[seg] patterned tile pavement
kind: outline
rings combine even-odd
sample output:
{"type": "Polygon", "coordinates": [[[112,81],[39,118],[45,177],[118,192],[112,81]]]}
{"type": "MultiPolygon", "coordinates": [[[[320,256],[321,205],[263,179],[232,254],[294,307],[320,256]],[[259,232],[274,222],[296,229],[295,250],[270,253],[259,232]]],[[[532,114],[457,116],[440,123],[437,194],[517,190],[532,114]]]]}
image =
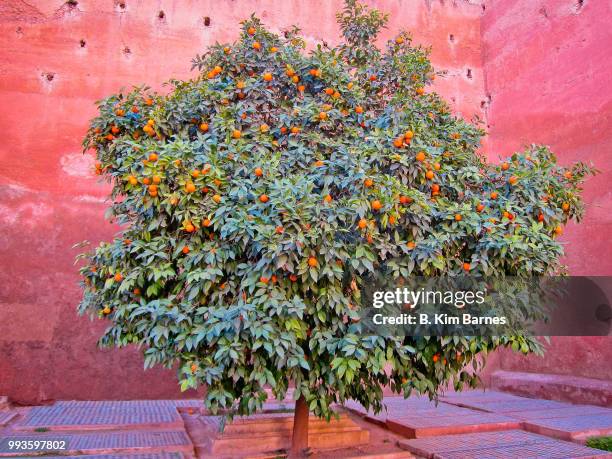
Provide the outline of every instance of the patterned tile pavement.
{"type": "MultiPolygon", "coordinates": [[[[97,455],[62,456],[62,459],[181,459],[185,456],[179,453],[163,453],[159,454],[119,454],[97,455]]],[[[19,456],[20,459],[40,459],[41,456],[19,456]]],[[[47,457],[56,457],[54,456],[44,456],[47,457]]]]}
{"type": "Polygon", "coordinates": [[[185,431],[128,431],[126,432],[111,432],[65,433],[59,434],[48,432],[42,433],[16,434],[3,436],[0,440],[0,457],[15,454],[10,454],[9,442],[28,440],[44,441],[48,440],[54,443],[65,442],[65,447],[62,448],[61,453],[66,454],[81,452],[86,453],[95,453],[132,452],[143,449],[155,452],[171,450],[176,452],[178,450],[189,453],[192,449],[192,444],[185,431]]]}
{"type": "Polygon", "coordinates": [[[453,459],[518,458],[580,458],[593,457],[602,458],[611,457],[608,453],[572,443],[552,439],[539,435],[518,430],[441,436],[427,438],[401,441],[400,445],[408,451],[428,459],[453,459]]]}
{"type": "Polygon", "coordinates": [[[543,419],[524,421],[523,426],[526,430],[543,434],[556,438],[577,440],[586,438],[590,436],[603,436],[612,435],[612,414],[595,414],[593,415],[571,416],[571,417],[543,419]]]}
{"type": "Polygon", "coordinates": [[[145,401],[101,401],[99,402],[59,402],[51,406],[34,407],[26,416],[24,420],[16,426],[17,429],[30,430],[43,427],[55,430],[64,430],[77,428],[81,430],[92,428],[118,428],[124,426],[133,426],[142,425],[151,426],[182,427],[182,420],[175,406],[165,405],[156,401],[149,403],[145,401]]]}

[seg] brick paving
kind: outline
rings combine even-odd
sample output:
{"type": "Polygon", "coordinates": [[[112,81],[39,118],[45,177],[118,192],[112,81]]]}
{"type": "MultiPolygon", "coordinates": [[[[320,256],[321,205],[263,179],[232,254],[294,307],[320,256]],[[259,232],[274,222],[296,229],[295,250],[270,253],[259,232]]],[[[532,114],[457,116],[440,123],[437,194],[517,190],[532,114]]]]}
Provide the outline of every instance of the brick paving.
{"type": "Polygon", "coordinates": [[[543,419],[524,421],[523,426],[526,430],[543,434],[556,438],[571,440],[579,440],[587,438],[591,436],[607,436],[612,435],[612,415],[608,414],[596,414],[594,415],[573,416],[569,417],[543,419]]]}
{"type": "MultiPolygon", "coordinates": [[[[94,455],[63,456],[62,459],[181,459],[185,457],[182,453],[161,453],[159,454],[116,454],[94,455]]],[[[19,456],[20,459],[40,459],[42,456],[19,456]]],[[[56,457],[54,456],[43,456],[46,457],[56,457]]]]}

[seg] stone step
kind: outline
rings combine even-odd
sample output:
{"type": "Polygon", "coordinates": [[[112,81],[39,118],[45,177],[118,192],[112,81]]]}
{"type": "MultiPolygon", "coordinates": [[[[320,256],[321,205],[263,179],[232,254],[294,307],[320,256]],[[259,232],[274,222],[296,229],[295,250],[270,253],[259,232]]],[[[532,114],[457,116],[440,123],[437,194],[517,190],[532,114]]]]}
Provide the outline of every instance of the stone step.
{"type": "Polygon", "coordinates": [[[463,435],[447,435],[428,438],[408,440],[400,440],[399,446],[418,456],[428,459],[472,459],[495,458],[500,459],[533,458],[561,459],[574,458],[595,458],[600,459],[612,457],[612,454],[573,443],[548,438],[544,436],[518,430],[467,434],[463,435]]]}
{"type": "MultiPolygon", "coordinates": [[[[212,447],[212,453],[221,456],[229,456],[242,454],[246,451],[253,453],[273,452],[283,450],[290,447],[293,424],[293,416],[282,416],[257,415],[241,419],[230,424],[217,436],[212,447]]],[[[356,425],[347,415],[342,415],[338,421],[333,419],[329,422],[311,417],[309,425],[309,445],[313,448],[339,448],[360,445],[369,442],[369,432],[356,425]]]]}
{"type": "Polygon", "coordinates": [[[77,433],[35,433],[29,434],[21,433],[3,436],[0,442],[0,457],[22,456],[24,452],[34,456],[47,455],[51,453],[65,455],[92,454],[96,455],[142,453],[152,454],[169,453],[193,454],[193,446],[190,439],[184,431],[129,431],[125,432],[99,432],[77,433]],[[35,453],[25,450],[17,450],[9,448],[9,441],[29,441],[40,442],[48,441],[50,446],[46,449],[37,449],[35,453]]]}
{"type": "Polygon", "coordinates": [[[59,431],[64,430],[94,430],[136,428],[159,428],[170,430],[183,428],[183,423],[176,407],[169,404],[143,401],[104,401],[100,402],[59,402],[51,406],[40,406],[32,408],[21,422],[15,425],[15,429],[30,431],[43,428],[49,430],[59,431]]]}
{"type": "Polygon", "coordinates": [[[581,377],[551,374],[516,372],[500,370],[492,373],[491,378],[491,384],[494,388],[514,394],[581,404],[597,405],[607,407],[612,406],[612,381],[607,381],[581,377]]]}

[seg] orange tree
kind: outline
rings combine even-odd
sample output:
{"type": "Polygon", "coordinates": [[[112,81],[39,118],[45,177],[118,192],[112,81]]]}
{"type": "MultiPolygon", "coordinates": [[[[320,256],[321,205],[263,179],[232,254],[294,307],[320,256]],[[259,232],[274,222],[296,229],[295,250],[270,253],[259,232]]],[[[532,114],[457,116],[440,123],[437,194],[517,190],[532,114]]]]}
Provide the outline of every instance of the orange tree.
{"type": "Polygon", "coordinates": [[[162,95],[143,87],[103,99],[83,145],[97,152],[96,170],[113,184],[109,213],[123,228],[116,238],[83,255],[88,263],[82,268],[84,297],[79,309],[103,316],[111,324],[101,339],[102,346],[144,345],[145,365],[178,365],[182,389],[206,385],[206,407],[246,415],[261,409],[268,387],[279,398],[293,385],[299,412],[330,418],[332,403],[353,399],[380,411],[384,385],[396,392],[434,394],[447,383],[476,384],[475,357],[503,345],[526,353],[539,350],[537,340],[523,336],[481,337],[378,337],[359,334],[357,297],[368,273],[383,272],[390,278],[469,274],[525,276],[560,273],[562,246],[556,239],[568,219],[581,217],[580,183],[592,170],[583,163],[561,168],[547,147],[533,146],[498,165],[488,164],[477,152],[483,131],[451,114],[447,103],[426,88],[436,76],[425,49],[411,45],[410,35],[402,31],[380,51],[373,43],[387,16],[349,0],[338,18],[345,40],[336,48],[320,45],[307,54],[295,28],[279,36],[268,32],[255,16],[243,22],[241,38],[233,44],[217,44],[193,61],[199,76],[187,81],[171,80],[169,93],[162,95]]]}

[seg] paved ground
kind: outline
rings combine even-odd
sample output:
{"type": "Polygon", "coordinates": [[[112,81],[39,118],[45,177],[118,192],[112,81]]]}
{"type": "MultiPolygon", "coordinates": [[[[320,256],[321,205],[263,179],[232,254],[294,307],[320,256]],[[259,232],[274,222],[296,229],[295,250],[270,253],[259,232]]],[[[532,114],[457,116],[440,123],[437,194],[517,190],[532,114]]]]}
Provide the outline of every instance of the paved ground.
{"type": "MultiPolygon", "coordinates": [[[[574,405],[553,401],[525,398],[498,392],[473,391],[442,396],[438,404],[416,396],[404,401],[401,397],[386,397],[386,411],[378,414],[370,413],[354,402],[345,406],[356,423],[370,432],[370,444],[332,451],[318,451],[311,457],[336,459],[347,457],[394,459],[413,457],[444,459],[467,458],[612,458],[612,454],[582,446],[589,436],[612,435],[612,409],[585,405],[574,405]]],[[[206,416],[199,400],[163,401],[92,402],[58,402],[50,406],[16,408],[0,410],[0,457],[11,456],[31,457],[42,454],[85,459],[100,458],[157,459],[209,457],[219,433],[219,419],[206,416]],[[26,449],[16,450],[17,445],[30,449],[38,444],[39,452],[26,449]]],[[[279,457],[246,452],[241,457],[279,457]]],[[[270,409],[287,409],[286,405],[275,403],[269,405],[270,409]]],[[[223,457],[239,457],[234,452],[223,457]]],[[[258,438],[266,432],[257,432],[258,438]]]]}

